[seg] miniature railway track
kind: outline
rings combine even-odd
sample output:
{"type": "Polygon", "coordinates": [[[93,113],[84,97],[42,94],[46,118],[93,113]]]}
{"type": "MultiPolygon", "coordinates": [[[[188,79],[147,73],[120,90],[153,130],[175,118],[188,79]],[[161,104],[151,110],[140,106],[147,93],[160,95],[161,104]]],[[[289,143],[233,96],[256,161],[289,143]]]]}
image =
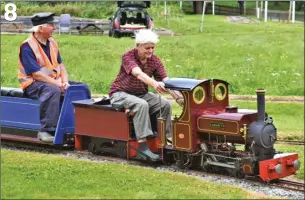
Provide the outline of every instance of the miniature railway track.
{"type": "Polygon", "coordinates": [[[277,140],[276,143],[279,144],[283,144],[298,145],[304,145],[305,144],[304,141],[300,141],[286,140],[277,140]]]}
{"type": "Polygon", "coordinates": [[[305,183],[297,182],[284,179],[281,179],[279,180],[275,183],[271,183],[270,186],[274,186],[274,187],[286,189],[296,191],[304,192],[305,183]]]}
{"type": "MultiPolygon", "coordinates": [[[[1,139],[1,146],[5,148],[15,148],[18,150],[35,151],[45,153],[55,154],[73,156],[71,157],[80,158],[84,157],[87,159],[98,162],[112,162],[125,163],[131,165],[154,168],[162,166],[166,170],[167,166],[160,163],[154,163],[152,166],[152,163],[142,162],[138,160],[127,160],[119,157],[115,157],[107,155],[95,155],[87,151],[76,151],[71,147],[67,147],[55,148],[49,145],[45,145],[35,146],[31,144],[20,142],[16,142],[8,141],[1,139]]],[[[206,176],[214,176],[220,179],[225,178],[229,178],[238,180],[242,179],[246,181],[264,184],[258,177],[254,177],[240,178],[234,177],[227,175],[207,172],[190,169],[181,169],[177,167],[176,172],[184,173],[190,175],[198,175],[203,177],[206,176]]],[[[268,186],[290,190],[304,192],[305,183],[297,182],[292,181],[284,179],[279,179],[278,181],[266,184],[268,186]]]]}

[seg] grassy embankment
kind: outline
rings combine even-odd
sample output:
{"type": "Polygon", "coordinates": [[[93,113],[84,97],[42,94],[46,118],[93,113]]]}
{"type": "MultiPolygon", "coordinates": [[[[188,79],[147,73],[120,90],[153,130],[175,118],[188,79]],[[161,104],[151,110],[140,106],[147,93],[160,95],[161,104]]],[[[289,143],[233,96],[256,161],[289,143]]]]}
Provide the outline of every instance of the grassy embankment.
{"type": "Polygon", "coordinates": [[[268,198],[262,195],[231,186],[226,186],[214,183],[169,172],[162,172],[145,168],[114,163],[104,162],[99,163],[53,155],[36,153],[22,152],[2,149],[1,162],[2,167],[1,172],[1,198],[6,199],[62,199],[66,198],[73,199],[113,199],[131,199],[135,198],[144,199],[183,199],[187,198],[196,199],[220,199],[225,197],[227,199],[255,199],[268,198]]]}

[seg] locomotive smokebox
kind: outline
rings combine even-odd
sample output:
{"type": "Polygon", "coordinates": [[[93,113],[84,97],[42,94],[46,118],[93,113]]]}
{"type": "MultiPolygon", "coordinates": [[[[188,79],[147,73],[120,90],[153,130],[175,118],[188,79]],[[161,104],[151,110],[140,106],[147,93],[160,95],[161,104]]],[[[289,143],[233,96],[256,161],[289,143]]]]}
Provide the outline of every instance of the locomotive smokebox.
{"type": "Polygon", "coordinates": [[[254,142],[253,150],[254,150],[256,156],[259,157],[259,160],[264,160],[273,158],[274,151],[273,146],[276,140],[277,136],[276,131],[276,127],[274,126],[272,117],[270,117],[266,118],[265,109],[265,90],[263,89],[258,89],[256,90],[257,96],[257,121],[254,121],[249,125],[248,130],[248,142],[247,140],[248,145],[252,145],[252,142],[254,142]]]}
{"type": "Polygon", "coordinates": [[[264,121],[265,119],[265,94],[266,90],[262,89],[258,89],[256,90],[257,98],[257,108],[258,112],[257,117],[257,121],[264,121]]]}

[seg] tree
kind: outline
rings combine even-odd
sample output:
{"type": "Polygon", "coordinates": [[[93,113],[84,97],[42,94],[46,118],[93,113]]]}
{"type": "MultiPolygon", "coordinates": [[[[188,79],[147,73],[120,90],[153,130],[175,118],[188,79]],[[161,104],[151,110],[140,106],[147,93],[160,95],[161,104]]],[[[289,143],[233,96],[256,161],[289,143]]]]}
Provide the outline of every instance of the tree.
{"type": "MultiPolygon", "coordinates": [[[[203,5],[204,1],[193,1],[193,13],[196,14],[202,14],[203,5]]],[[[208,5],[210,2],[211,1],[208,1],[205,11],[206,12],[208,5]]]]}

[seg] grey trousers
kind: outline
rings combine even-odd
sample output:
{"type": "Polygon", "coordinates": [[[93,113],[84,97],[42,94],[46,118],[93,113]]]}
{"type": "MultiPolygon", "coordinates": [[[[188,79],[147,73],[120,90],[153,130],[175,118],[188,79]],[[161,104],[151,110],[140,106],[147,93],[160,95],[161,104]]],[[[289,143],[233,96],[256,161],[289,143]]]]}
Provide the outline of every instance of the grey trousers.
{"type": "MultiPolygon", "coordinates": [[[[128,108],[134,112],[133,122],[134,126],[135,132],[137,139],[141,139],[153,134],[151,126],[150,117],[151,114],[157,113],[157,117],[160,117],[160,99],[159,95],[149,92],[145,94],[139,96],[135,96],[124,92],[116,92],[111,96],[110,101],[113,107],[118,109],[123,108],[128,108]]],[[[171,112],[172,114],[171,106],[169,101],[163,97],[161,97],[161,112],[162,118],[166,119],[166,133],[167,137],[171,137],[171,112]]]]}

